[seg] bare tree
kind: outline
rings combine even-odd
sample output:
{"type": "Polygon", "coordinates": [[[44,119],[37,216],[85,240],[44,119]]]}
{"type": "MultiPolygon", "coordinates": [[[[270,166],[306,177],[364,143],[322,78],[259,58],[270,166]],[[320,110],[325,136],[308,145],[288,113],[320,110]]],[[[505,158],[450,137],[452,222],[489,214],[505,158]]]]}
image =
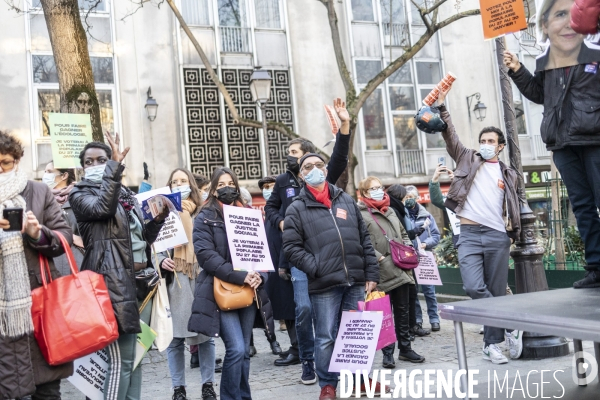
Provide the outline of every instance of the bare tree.
{"type": "Polygon", "coordinates": [[[373,77],[363,89],[359,91],[355,88],[351,75],[344,58],[334,0],[317,0],[325,6],[327,11],[335,55],[340,75],[346,91],[346,98],[347,108],[351,117],[351,138],[348,168],[337,184],[353,196],[356,192],[355,188],[354,171],[359,162],[353,153],[354,147],[354,142],[359,112],[368,98],[377,88],[381,84],[396,71],[403,66],[421,50],[434,35],[438,31],[454,22],[463,18],[480,14],[480,9],[475,9],[457,13],[443,20],[439,21],[439,7],[448,1],[446,0],[439,0],[430,6],[426,4],[418,4],[415,0],[411,0],[419,14],[427,30],[412,45],[404,47],[404,54],[392,61],[383,70],[373,77]]]}

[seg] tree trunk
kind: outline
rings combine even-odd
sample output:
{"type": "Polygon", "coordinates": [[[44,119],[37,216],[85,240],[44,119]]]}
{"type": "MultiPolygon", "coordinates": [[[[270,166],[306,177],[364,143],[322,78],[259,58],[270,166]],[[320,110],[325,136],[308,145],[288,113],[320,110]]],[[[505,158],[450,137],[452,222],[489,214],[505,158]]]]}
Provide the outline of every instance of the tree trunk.
{"type": "Polygon", "coordinates": [[[104,142],[104,136],[102,131],[99,104],[95,89],[94,81],[88,49],[86,33],[82,24],[77,0],[42,0],[41,2],[45,16],[57,71],[60,91],[60,112],[67,113],[90,114],[93,140],[104,142]]]}

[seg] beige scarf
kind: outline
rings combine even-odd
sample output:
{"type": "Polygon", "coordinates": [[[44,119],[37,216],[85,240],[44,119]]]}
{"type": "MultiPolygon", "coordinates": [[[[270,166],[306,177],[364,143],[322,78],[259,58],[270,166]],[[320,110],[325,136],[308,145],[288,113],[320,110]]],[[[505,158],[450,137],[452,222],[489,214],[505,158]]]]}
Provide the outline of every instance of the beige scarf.
{"type": "Polygon", "coordinates": [[[192,215],[196,209],[196,204],[189,200],[182,200],[182,212],[179,213],[186,235],[189,241],[188,243],[174,249],[174,255],[175,271],[184,273],[186,275],[191,279],[195,279],[199,273],[198,265],[194,251],[194,247],[192,239],[193,227],[193,220],[192,215]]]}

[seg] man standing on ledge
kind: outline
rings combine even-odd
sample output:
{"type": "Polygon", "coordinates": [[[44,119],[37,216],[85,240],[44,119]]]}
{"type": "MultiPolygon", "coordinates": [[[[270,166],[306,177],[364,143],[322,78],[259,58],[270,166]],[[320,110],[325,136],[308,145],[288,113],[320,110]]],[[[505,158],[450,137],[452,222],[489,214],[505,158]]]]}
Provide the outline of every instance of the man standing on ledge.
{"type": "MultiPolygon", "coordinates": [[[[480,151],[466,148],[460,141],[444,103],[448,90],[441,93],[438,100],[441,117],[448,127],[441,133],[446,143],[447,153],[456,161],[456,171],[445,202],[446,207],[454,212],[460,217],[461,233],[457,244],[460,269],[465,291],[473,299],[505,296],[506,292],[509,265],[510,246],[519,237],[521,200],[518,191],[517,172],[498,159],[507,142],[501,129],[493,127],[484,128],[479,135],[480,151]]],[[[508,363],[507,359],[497,345],[505,340],[505,329],[485,326],[484,331],[483,358],[495,364],[508,363]]],[[[521,332],[515,331],[511,333],[506,332],[506,339],[511,359],[520,358],[522,350],[522,341],[521,332]]]]}

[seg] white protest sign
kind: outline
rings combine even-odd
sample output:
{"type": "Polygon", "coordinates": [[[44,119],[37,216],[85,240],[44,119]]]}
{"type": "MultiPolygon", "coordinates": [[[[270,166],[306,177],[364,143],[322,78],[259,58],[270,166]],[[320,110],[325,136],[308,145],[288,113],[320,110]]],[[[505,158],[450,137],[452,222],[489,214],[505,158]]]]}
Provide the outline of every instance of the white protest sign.
{"type": "Polygon", "coordinates": [[[460,235],[460,226],[461,228],[460,220],[454,212],[449,209],[446,208],[446,210],[451,228],[453,232],[453,235],[456,236],[460,235]]]}
{"type": "Polygon", "coordinates": [[[78,359],[74,361],[74,372],[72,376],[67,379],[72,384],[86,396],[91,400],[104,400],[104,395],[103,391],[108,365],[108,356],[104,348],[94,353],[78,359]]]}
{"type": "Polygon", "coordinates": [[[273,263],[271,258],[267,240],[261,211],[256,209],[223,205],[223,209],[225,224],[231,257],[234,270],[257,271],[274,271],[273,263]]]}
{"type": "Polygon", "coordinates": [[[440,276],[438,267],[433,253],[427,250],[423,256],[423,252],[418,252],[420,253],[419,264],[415,270],[415,276],[418,284],[427,285],[432,285],[441,286],[442,282],[440,276]]]}
{"type": "Polygon", "coordinates": [[[370,371],[374,358],[383,319],[383,312],[377,311],[343,311],[334,349],[329,367],[329,372],[340,372],[344,370],[353,372],[365,370],[370,371]]]}
{"type": "MultiPolygon", "coordinates": [[[[166,219],[157,238],[154,243],[154,247],[157,253],[163,252],[169,249],[188,243],[188,239],[185,233],[183,225],[178,215],[171,213],[166,219]]],[[[170,194],[171,192],[170,187],[163,187],[161,188],[141,193],[140,193],[135,196],[140,204],[145,200],[160,194],[170,194]]]]}
{"type": "Polygon", "coordinates": [[[80,167],[79,154],[86,144],[93,141],[90,114],[49,113],[48,118],[49,129],[51,138],[51,145],[54,168],[76,168],[80,167]]]}

